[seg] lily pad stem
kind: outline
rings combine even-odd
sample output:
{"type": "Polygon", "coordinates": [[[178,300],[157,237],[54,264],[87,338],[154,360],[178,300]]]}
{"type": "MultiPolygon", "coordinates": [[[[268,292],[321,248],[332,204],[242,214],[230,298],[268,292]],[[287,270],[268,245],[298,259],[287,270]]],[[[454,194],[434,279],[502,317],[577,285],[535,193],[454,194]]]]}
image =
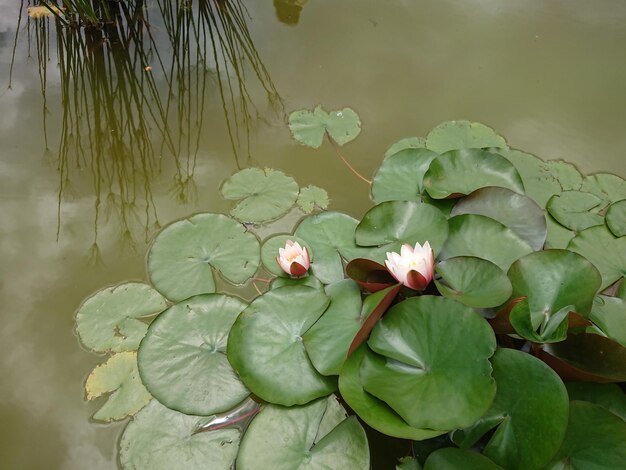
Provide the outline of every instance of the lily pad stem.
{"type": "Polygon", "coordinates": [[[341,153],[338,145],[332,137],[326,132],[326,135],[336,154],[344,163],[352,173],[362,180],[370,185],[372,184],[372,181],[367,179],[358,172],[348,161],[341,153]]]}

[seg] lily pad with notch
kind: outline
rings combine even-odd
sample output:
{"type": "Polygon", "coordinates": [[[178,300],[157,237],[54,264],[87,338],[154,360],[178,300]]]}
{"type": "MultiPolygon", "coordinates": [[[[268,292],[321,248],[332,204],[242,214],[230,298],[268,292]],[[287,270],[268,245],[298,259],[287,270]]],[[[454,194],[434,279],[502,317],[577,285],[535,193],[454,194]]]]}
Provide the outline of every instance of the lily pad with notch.
{"type": "Polygon", "coordinates": [[[596,212],[602,202],[601,198],[591,193],[580,191],[563,191],[562,193],[552,196],[547,204],[547,209],[554,219],[562,225],[571,230],[578,232],[590,227],[604,223],[604,217],[596,212]]]}
{"type": "Polygon", "coordinates": [[[606,213],[606,223],[611,232],[617,237],[626,236],[626,199],[611,204],[606,213]]]}
{"type": "Polygon", "coordinates": [[[604,209],[611,204],[620,200],[626,199],[626,180],[617,175],[606,173],[597,173],[585,177],[581,186],[581,190],[592,193],[601,198],[602,202],[600,205],[600,209],[604,209]]]}
{"type": "Polygon", "coordinates": [[[598,295],[594,300],[589,318],[595,323],[606,336],[626,347],[626,300],[618,297],[613,297],[602,295],[598,295]]]}
{"type": "Polygon", "coordinates": [[[337,111],[326,112],[321,106],[317,106],[313,111],[303,110],[292,112],[289,117],[289,128],[294,138],[301,143],[309,147],[316,148],[320,147],[326,132],[338,145],[343,145],[351,141],[357,137],[361,130],[361,123],[356,112],[349,108],[345,108],[341,110],[337,111]]]}
{"type": "Polygon", "coordinates": [[[310,185],[304,188],[301,188],[296,203],[301,210],[307,214],[312,213],[315,209],[326,210],[329,205],[329,198],[326,190],[316,186],[310,185]]]}

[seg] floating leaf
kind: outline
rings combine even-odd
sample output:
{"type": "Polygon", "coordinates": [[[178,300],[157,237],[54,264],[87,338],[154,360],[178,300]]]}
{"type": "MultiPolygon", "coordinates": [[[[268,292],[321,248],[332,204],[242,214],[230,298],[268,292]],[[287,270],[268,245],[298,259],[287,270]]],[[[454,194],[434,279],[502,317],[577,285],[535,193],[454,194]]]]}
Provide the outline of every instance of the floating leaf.
{"type": "Polygon", "coordinates": [[[270,285],[270,289],[275,289],[280,287],[289,286],[306,286],[320,290],[323,290],[324,286],[315,276],[310,275],[300,278],[296,278],[278,277],[273,280],[270,285]]]}
{"type": "Polygon", "coordinates": [[[357,137],[361,130],[361,124],[358,115],[351,108],[345,108],[339,111],[333,111],[328,113],[319,106],[312,111],[304,110],[296,111],[290,114],[289,119],[289,127],[295,139],[305,145],[314,148],[319,148],[326,133],[339,145],[344,145],[357,137]]]}
{"type": "Polygon", "coordinates": [[[565,191],[557,195],[552,196],[547,204],[547,209],[557,222],[569,229],[577,232],[596,225],[600,225],[604,223],[604,218],[600,215],[590,211],[598,208],[602,201],[600,198],[590,193],[579,191],[565,191]]]}
{"type": "Polygon", "coordinates": [[[434,159],[424,176],[423,183],[426,190],[430,196],[436,199],[453,198],[469,194],[482,187],[495,186],[507,188],[520,194],[524,194],[524,187],[519,174],[513,165],[501,155],[478,149],[451,150],[434,159]]]}
{"type": "Polygon", "coordinates": [[[228,281],[238,284],[243,283],[257,271],[260,256],[258,239],[241,224],[226,216],[219,214],[203,213],[176,222],[164,228],[155,238],[148,255],[148,272],[151,281],[160,292],[173,301],[179,301],[198,294],[215,292],[215,285],[212,267],[216,268],[228,281]]]}
{"type": "Polygon", "coordinates": [[[589,317],[602,331],[605,335],[626,347],[626,300],[621,298],[598,295],[595,299],[589,317]]]}
{"type": "Polygon", "coordinates": [[[387,149],[385,153],[385,157],[388,157],[396,153],[406,149],[422,148],[426,148],[426,139],[421,137],[408,137],[399,140],[393,144],[387,149]]]}
{"type": "Polygon", "coordinates": [[[456,300],[471,307],[487,308],[499,306],[508,300],[512,291],[511,283],[505,273],[496,265],[484,259],[473,257],[455,257],[436,263],[435,270],[440,277],[435,279],[435,283],[440,293],[445,297],[456,300]]]}
{"type": "Polygon", "coordinates": [[[583,181],[581,188],[581,190],[592,193],[601,198],[603,202],[600,206],[600,209],[604,209],[609,205],[620,200],[626,199],[626,181],[617,175],[605,173],[597,173],[597,174],[586,176],[583,181]]]}
{"type": "Polygon", "coordinates": [[[537,470],[544,467],[559,448],[566,430],[568,418],[568,396],[564,385],[558,376],[545,364],[528,354],[512,349],[499,349],[492,358],[493,373],[497,386],[497,392],[491,408],[475,423],[469,428],[454,432],[452,437],[453,441],[463,448],[471,447],[486,433],[493,428],[497,427],[482,452],[494,462],[508,470],[537,470]]]}
{"type": "Polygon", "coordinates": [[[595,226],[582,231],[571,240],[567,248],[571,251],[579,253],[589,260],[600,272],[602,276],[602,282],[601,289],[603,290],[621,278],[626,277],[626,237],[616,237],[610,232],[606,226],[595,226]]]}
{"type": "Polygon", "coordinates": [[[559,470],[567,468],[573,470],[595,470],[622,469],[626,460],[626,422],[599,406],[587,402],[572,401],[570,408],[570,416],[566,434],[561,447],[546,470],[559,470]]]}
{"type": "Polygon", "coordinates": [[[605,384],[585,382],[567,382],[566,385],[570,399],[589,402],[600,406],[611,412],[626,422],[626,395],[618,385],[614,384],[605,384]]]}
{"type": "Polygon", "coordinates": [[[345,412],[333,396],[326,398],[321,398],[304,406],[287,408],[271,405],[266,406],[252,421],[242,441],[236,464],[238,470],[270,469],[275,470],[308,469],[312,470],[341,469],[368,470],[370,466],[369,449],[366,435],[355,416],[346,419],[345,412]]]}
{"type": "Polygon", "coordinates": [[[316,209],[324,210],[328,208],[329,202],[328,194],[325,189],[312,185],[310,185],[301,189],[296,202],[302,211],[308,214],[312,212],[316,209]]]}
{"type": "Polygon", "coordinates": [[[226,353],[229,330],[239,314],[247,306],[244,302],[236,298],[220,294],[207,294],[190,298],[175,305],[159,316],[151,325],[139,349],[138,362],[142,380],[154,397],[167,407],[187,414],[208,415],[226,411],[241,402],[249,393],[229,364],[226,353]]]}
{"type": "Polygon", "coordinates": [[[571,239],[577,234],[574,232],[564,227],[553,219],[553,218],[550,214],[546,214],[547,230],[547,234],[545,246],[546,249],[566,249],[571,239]]]}
{"type": "Polygon", "coordinates": [[[137,355],[134,351],[114,354],[104,363],[98,366],[90,373],[85,384],[86,396],[89,401],[110,392],[106,403],[93,415],[94,419],[107,422],[114,420],[119,420],[136,413],[150,401],[151,397],[139,378],[137,367],[137,355]]]}
{"type": "Polygon", "coordinates": [[[495,337],[487,322],[471,309],[451,300],[433,296],[421,296],[408,299],[394,306],[374,328],[367,344],[375,353],[366,353],[360,371],[362,383],[366,391],[389,404],[409,425],[418,428],[446,430],[467,426],[483,415],[490,405],[495,393],[495,384],[490,374],[491,366],[488,360],[495,350],[495,337]]]}
{"type": "Polygon", "coordinates": [[[222,195],[226,199],[241,200],[230,211],[231,215],[242,222],[262,223],[276,219],[287,213],[293,206],[298,196],[299,188],[294,179],[277,170],[254,168],[246,168],[234,174],[224,182],[220,190],[222,195]]]}
{"type": "Polygon", "coordinates": [[[164,310],[167,306],[165,299],[155,290],[147,284],[135,282],[129,282],[100,290],[85,300],[76,313],[76,329],[82,344],[95,352],[122,351],[136,350],[147,329],[148,325],[140,318],[151,316],[164,310]]]}
{"type": "Polygon", "coordinates": [[[298,242],[301,246],[306,248],[310,259],[312,262],[314,254],[309,245],[304,240],[293,235],[285,234],[287,235],[276,235],[264,241],[261,250],[261,260],[265,269],[274,275],[288,278],[289,276],[278,264],[276,258],[278,257],[280,248],[284,248],[288,240],[298,242]]]}
{"type": "Polygon", "coordinates": [[[547,233],[546,220],[543,211],[532,199],[505,188],[495,187],[485,187],[477,190],[458,201],[449,215],[454,216],[461,214],[475,214],[487,216],[499,222],[508,227],[536,251],[541,250],[545,242],[547,233]]]}
{"type": "Polygon", "coordinates": [[[459,256],[472,256],[485,259],[495,264],[501,269],[506,271],[514,261],[534,251],[529,245],[510,229],[498,222],[486,216],[470,214],[456,215],[449,219],[449,236],[440,254],[440,259],[446,259],[459,256]]]}
{"type": "Polygon", "coordinates": [[[242,380],[254,394],[266,401],[287,406],[306,403],[321,396],[327,395],[335,389],[335,381],[318,373],[310,362],[304,346],[302,337],[324,312],[329,303],[329,298],[319,290],[303,286],[287,286],[271,290],[256,298],[239,317],[231,329],[228,345],[228,359],[240,375],[242,380]]]}
{"type": "Polygon", "coordinates": [[[440,449],[432,453],[428,458],[424,466],[424,470],[502,470],[502,468],[483,455],[471,451],[451,447],[440,449]]]}
{"type": "Polygon", "coordinates": [[[608,208],[606,215],[606,223],[611,232],[617,237],[626,236],[626,200],[622,200],[614,203],[608,208]]]}
{"type": "Polygon", "coordinates": [[[223,429],[209,432],[194,433],[206,418],[191,416],[168,409],[153,399],[147,406],[142,409],[126,427],[121,437],[119,457],[122,468],[126,470],[136,469],[167,470],[182,468],[186,470],[195,470],[206,469],[209,461],[211,470],[230,470],[235,460],[239,447],[240,431],[234,428],[223,429]]]}
{"type": "Polygon", "coordinates": [[[408,148],[392,154],[384,159],[373,178],[371,191],[373,201],[377,203],[394,200],[417,201],[422,201],[423,183],[423,177],[433,159],[437,157],[436,153],[423,148],[408,148]]]}
{"type": "Polygon", "coordinates": [[[339,387],[341,395],[353,411],[366,423],[373,428],[387,435],[399,438],[417,440],[428,439],[445,433],[445,431],[412,428],[388,405],[364,390],[360,378],[360,370],[364,355],[368,349],[366,343],[353,352],[344,364],[339,379],[339,387]]]}
{"type": "Polygon", "coordinates": [[[482,148],[489,147],[506,147],[506,142],[503,137],[496,134],[494,130],[480,123],[463,120],[443,122],[431,130],[427,137],[426,147],[441,154],[450,150],[482,148]]]}

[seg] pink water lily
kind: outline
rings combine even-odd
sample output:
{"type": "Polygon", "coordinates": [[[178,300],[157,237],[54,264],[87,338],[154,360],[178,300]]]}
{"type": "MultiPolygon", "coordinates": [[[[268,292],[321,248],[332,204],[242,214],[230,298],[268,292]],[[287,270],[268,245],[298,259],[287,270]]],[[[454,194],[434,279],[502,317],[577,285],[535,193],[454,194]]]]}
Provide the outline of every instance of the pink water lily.
{"type": "Polygon", "coordinates": [[[279,265],[286,273],[296,277],[303,276],[308,270],[310,266],[310,261],[309,254],[306,247],[302,247],[299,243],[291,240],[287,240],[284,248],[279,248],[279,255],[276,259],[279,265]]]}
{"type": "Polygon", "coordinates": [[[408,244],[404,244],[401,248],[400,254],[393,252],[386,252],[387,258],[385,264],[388,270],[398,282],[414,290],[424,290],[432,280],[434,271],[434,253],[427,240],[423,246],[418,243],[413,247],[408,244]]]}

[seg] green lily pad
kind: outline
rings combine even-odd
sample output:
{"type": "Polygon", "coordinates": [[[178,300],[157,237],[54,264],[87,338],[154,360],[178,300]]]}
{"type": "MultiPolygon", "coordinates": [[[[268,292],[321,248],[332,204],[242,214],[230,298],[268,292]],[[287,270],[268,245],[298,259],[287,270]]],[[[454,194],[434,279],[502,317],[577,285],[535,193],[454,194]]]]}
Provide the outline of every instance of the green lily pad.
{"type": "Polygon", "coordinates": [[[275,289],[280,287],[289,286],[306,286],[317,289],[323,291],[324,285],[314,276],[308,275],[301,278],[296,278],[278,277],[272,280],[270,285],[270,289],[275,289]]]}
{"type": "Polygon", "coordinates": [[[603,295],[598,295],[594,300],[589,318],[596,324],[605,335],[617,342],[626,348],[626,300],[618,297],[611,297],[603,295]]]}
{"type": "Polygon", "coordinates": [[[565,382],[567,388],[570,400],[578,400],[593,403],[602,407],[611,412],[626,422],[626,395],[618,385],[614,384],[606,384],[586,382],[565,382]]]}
{"type": "Polygon", "coordinates": [[[557,374],[541,361],[528,354],[512,349],[499,349],[492,358],[493,373],[497,386],[497,392],[491,408],[475,423],[469,428],[454,432],[452,436],[453,441],[463,448],[470,448],[488,431],[497,427],[484,449],[483,454],[499,465],[508,470],[537,470],[543,468],[557,451],[563,439],[567,427],[569,402],[566,388],[557,374]]]}
{"type": "Polygon", "coordinates": [[[321,398],[304,406],[286,408],[269,404],[254,418],[242,440],[241,447],[236,464],[237,470],[255,470],[259,469],[288,470],[304,469],[315,470],[340,469],[368,470],[370,466],[369,449],[366,434],[355,417],[346,418],[345,412],[333,396],[326,398],[321,398]]]}
{"type": "Polygon", "coordinates": [[[149,251],[147,264],[148,272],[151,281],[157,290],[173,301],[179,301],[198,294],[215,292],[213,268],[217,269],[227,281],[237,284],[243,283],[256,272],[260,261],[259,244],[255,235],[247,231],[245,226],[226,216],[219,214],[203,213],[173,223],[163,229],[156,237],[149,251]]]}
{"type": "Polygon", "coordinates": [[[146,405],[152,398],[140,380],[137,368],[137,353],[133,351],[114,354],[104,363],[98,366],[90,373],[85,384],[86,396],[89,401],[105,394],[110,394],[106,402],[92,417],[97,420],[108,422],[112,420],[118,420],[133,415],[146,405]]]}
{"type": "Polygon", "coordinates": [[[595,195],[590,193],[579,191],[565,191],[557,195],[551,197],[547,204],[547,209],[557,222],[571,230],[578,232],[592,226],[604,224],[604,217],[591,211],[596,208],[602,203],[602,199],[595,195]]]}
{"type": "Polygon", "coordinates": [[[460,302],[471,307],[486,308],[499,306],[506,302],[510,297],[512,290],[511,284],[506,274],[496,265],[484,259],[473,257],[455,257],[436,263],[435,271],[441,278],[435,278],[435,283],[439,291],[443,296],[460,302]]]}
{"type": "Polygon", "coordinates": [[[557,311],[553,311],[546,313],[542,320],[541,325],[538,332],[536,327],[532,322],[533,315],[530,309],[528,299],[524,298],[513,307],[509,314],[509,322],[520,337],[536,343],[550,343],[562,341],[566,339],[569,324],[568,319],[568,314],[575,309],[572,305],[568,305],[557,311]]]}
{"type": "Polygon", "coordinates": [[[396,470],[423,470],[418,460],[412,457],[405,457],[400,459],[398,464],[396,466],[396,470]]]}
{"type": "Polygon", "coordinates": [[[295,203],[299,192],[298,185],[294,179],[277,170],[254,168],[246,168],[234,174],[224,182],[220,190],[222,195],[226,199],[241,200],[230,212],[232,216],[243,222],[262,223],[276,219],[287,213],[295,203]]]}
{"type": "Polygon", "coordinates": [[[356,228],[355,235],[356,243],[361,246],[380,246],[375,260],[382,263],[385,259],[385,252],[395,251],[399,253],[402,245],[406,243],[412,245],[418,242],[423,245],[428,240],[436,256],[441,249],[448,235],[448,223],[445,216],[436,208],[428,204],[424,204],[411,201],[388,201],[377,205],[368,211],[356,228]]]}
{"type": "Polygon", "coordinates": [[[423,429],[449,430],[470,425],[487,411],[495,393],[495,383],[491,376],[491,366],[488,360],[495,350],[495,336],[488,323],[471,309],[450,299],[432,296],[420,296],[407,299],[391,308],[373,330],[367,344],[374,352],[366,353],[360,371],[362,383],[365,390],[388,404],[411,426],[423,429]]]}
{"type": "Polygon", "coordinates": [[[390,155],[384,159],[373,178],[371,190],[373,201],[377,203],[394,200],[421,201],[424,189],[422,184],[424,175],[433,159],[437,157],[436,153],[424,148],[407,148],[390,155]]]}
{"type": "Polygon", "coordinates": [[[454,216],[461,214],[475,214],[489,217],[508,227],[536,251],[541,250],[545,242],[547,233],[546,219],[542,209],[533,200],[528,197],[505,188],[495,187],[485,187],[477,190],[459,201],[449,215],[454,216]]]}
{"type": "Polygon", "coordinates": [[[229,428],[193,434],[207,418],[187,415],[166,408],[156,400],[152,400],[147,406],[143,408],[125,428],[120,441],[119,457],[122,468],[126,470],[136,469],[167,470],[182,468],[186,470],[197,470],[206,469],[209,461],[211,470],[230,470],[238,453],[240,437],[240,430],[233,428],[229,428]]]}
{"type": "Polygon", "coordinates": [[[589,403],[577,401],[572,401],[570,408],[570,416],[566,434],[561,447],[546,470],[595,470],[622,469],[626,460],[626,422],[599,406],[589,403]]]}
{"type": "Polygon", "coordinates": [[[606,226],[594,226],[582,231],[571,240],[567,248],[571,251],[579,253],[589,260],[600,272],[602,276],[602,282],[601,289],[603,290],[621,278],[626,277],[626,237],[616,237],[610,232],[606,226]]]}
{"type": "Polygon", "coordinates": [[[329,306],[320,318],[303,336],[304,346],[313,365],[322,375],[338,375],[345,360],[350,346],[354,337],[361,327],[360,313],[361,309],[361,295],[359,287],[354,281],[346,279],[326,286],[325,292],[331,300],[329,306]]]}
{"type": "Polygon", "coordinates": [[[583,181],[581,188],[582,191],[590,192],[601,198],[603,202],[602,202],[599,209],[604,209],[609,205],[620,200],[626,199],[626,180],[614,174],[602,173],[597,173],[597,174],[586,176],[583,181]]]}
{"type": "Polygon", "coordinates": [[[314,148],[319,148],[326,133],[339,145],[343,145],[351,141],[357,137],[361,130],[361,124],[358,115],[351,108],[345,108],[339,111],[333,111],[328,113],[319,106],[312,111],[307,110],[303,110],[292,112],[289,117],[289,127],[294,138],[298,141],[307,146],[314,148]]]}
{"type": "Polygon", "coordinates": [[[617,237],[626,236],[626,200],[622,200],[614,203],[608,208],[606,215],[606,223],[611,232],[617,237]]]}
{"type": "Polygon", "coordinates": [[[167,407],[187,414],[208,415],[223,412],[232,408],[248,396],[249,392],[239,379],[226,358],[226,349],[230,329],[239,314],[247,306],[244,302],[236,298],[220,294],[207,294],[194,297],[178,303],[159,316],[151,325],[140,347],[138,357],[139,370],[144,384],[154,397],[167,407]]]}
{"type": "Polygon", "coordinates": [[[546,242],[544,246],[547,249],[566,249],[570,241],[576,234],[575,232],[566,228],[553,219],[550,213],[546,214],[547,232],[546,242]]]}
{"type": "Polygon", "coordinates": [[[546,250],[530,254],[516,261],[507,272],[513,287],[512,298],[527,296],[532,325],[535,330],[549,320],[551,315],[567,306],[573,306],[573,310],[580,315],[587,316],[591,309],[592,302],[601,285],[601,276],[597,269],[583,257],[575,253],[565,250],[546,250]]]}
{"type": "Polygon", "coordinates": [[[437,450],[430,455],[425,463],[424,470],[502,470],[502,468],[485,456],[471,451],[450,447],[437,450]]]}
{"type": "Polygon", "coordinates": [[[308,214],[312,212],[316,209],[325,210],[329,207],[329,199],[328,194],[325,189],[312,185],[306,187],[301,189],[296,202],[302,211],[308,214]]]}
{"type": "Polygon", "coordinates": [[[280,248],[284,248],[288,240],[298,242],[301,246],[306,248],[311,262],[313,259],[313,252],[308,244],[302,239],[290,234],[283,235],[276,235],[264,241],[261,250],[261,260],[265,269],[272,274],[286,278],[290,277],[289,274],[285,273],[279,265],[276,259],[278,257],[280,248]]]}
{"type": "Polygon", "coordinates": [[[405,149],[424,148],[426,147],[426,139],[421,137],[407,137],[401,139],[390,146],[386,151],[384,156],[387,157],[405,149]]]}
{"type": "Polygon", "coordinates": [[[319,290],[303,286],[287,286],[271,290],[256,298],[239,317],[231,329],[228,345],[228,359],[240,375],[242,380],[254,394],[268,402],[288,406],[307,403],[316,398],[329,394],[335,389],[336,381],[320,374],[312,365],[305,350],[302,337],[324,312],[329,303],[329,298],[319,290]]]}
{"type": "Polygon", "coordinates": [[[449,121],[441,123],[430,131],[427,137],[426,145],[429,149],[441,154],[450,150],[467,149],[491,147],[507,147],[506,142],[503,137],[496,134],[494,130],[480,123],[463,120],[457,121],[449,121]]]}
{"type": "Polygon", "coordinates": [[[459,256],[472,256],[485,259],[495,264],[505,272],[514,261],[532,252],[533,248],[510,229],[499,222],[486,216],[471,214],[461,214],[448,219],[449,227],[449,236],[440,254],[440,259],[446,259],[459,256]]]}
{"type": "Polygon", "coordinates": [[[101,353],[112,351],[118,352],[136,350],[149,327],[141,318],[152,316],[164,310],[167,306],[166,300],[155,290],[147,284],[136,282],[129,282],[100,290],[85,300],[79,308],[76,314],[76,329],[82,344],[90,350],[101,353]]]}
{"type": "Polygon", "coordinates": [[[443,154],[434,159],[424,176],[423,185],[430,196],[436,199],[453,198],[469,194],[482,187],[494,186],[507,188],[520,194],[524,194],[524,187],[519,174],[513,165],[505,158],[498,154],[478,149],[464,149],[462,150],[453,150],[443,154]]]}
{"type": "Polygon", "coordinates": [[[350,355],[344,364],[339,379],[339,388],[341,395],[353,411],[367,424],[378,431],[390,436],[404,439],[419,440],[429,439],[445,433],[446,431],[413,428],[408,424],[387,404],[364,390],[360,378],[360,369],[365,353],[370,350],[365,343],[350,355]]]}

